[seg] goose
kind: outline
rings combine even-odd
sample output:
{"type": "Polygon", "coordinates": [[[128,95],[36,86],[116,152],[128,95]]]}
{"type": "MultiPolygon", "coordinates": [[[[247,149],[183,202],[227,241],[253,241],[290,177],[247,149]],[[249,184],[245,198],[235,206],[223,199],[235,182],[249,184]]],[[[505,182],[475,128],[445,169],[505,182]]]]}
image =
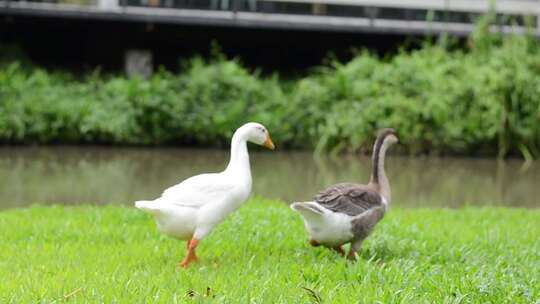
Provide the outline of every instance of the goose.
{"type": "Polygon", "coordinates": [[[323,245],[332,249],[345,256],[342,246],[347,243],[351,243],[348,259],[355,259],[363,241],[367,238],[377,223],[381,220],[388,209],[391,199],[391,191],[389,182],[384,169],[385,154],[388,148],[399,140],[394,129],[387,128],[379,131],[373,149],[371,178],[367,185],[351,183],[342,183],[334,185],[318,193],[312,202],[296,202],[289,206],[303,217],[306,230],[310,236],[309,243],[313,246],[323,245]]]}
{"type": "Polygon", "coordinates": [[[219,173],[200,174],[189,178],[165,190],[160,197],[152,201],[136,201],[134,206],[154,216],[157,223],[157,227],[160,232],[177,239],[187,241],[187,253],[185,257],[178,265],[186,269],[189,264],[197,260],[196,251],[199,242],[209,234],[215,226],[224,220],[227,215],[241,206],[247,199],[251,192],[252,180],[247,144],[248,141],[274,150],[274,145],[266,128],[258,123],[250,122],[237,129],[233,135],[231,142],[230,160],[225,170],[219,173]]]}

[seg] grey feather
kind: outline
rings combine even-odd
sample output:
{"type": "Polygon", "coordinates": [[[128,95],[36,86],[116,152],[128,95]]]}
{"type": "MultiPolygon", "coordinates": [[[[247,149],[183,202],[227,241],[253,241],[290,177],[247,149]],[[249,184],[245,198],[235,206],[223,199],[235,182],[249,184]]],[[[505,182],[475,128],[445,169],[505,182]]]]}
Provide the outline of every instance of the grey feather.
{"type": "Polygon", "coordinates": [[[322,206],[334,212],[346,214],[350,216],[357,216],[366,212],[374,208],[382,207],[384,208],[381,195],[370,185],[363,185],[351,183],[340,183],[332,186],[322,191],[313,199],[322,206]]]}
{"type": "Polygon", "coordinates": [[[362,240],[366,238],[370,234],[374,227],[383,217],[385,213],[385,209],[383,205],[378,207],[375,207],[356,217],[351,222],[352,226],[352,230],[354,237],[354,239],[358,240],[362,240]]]}

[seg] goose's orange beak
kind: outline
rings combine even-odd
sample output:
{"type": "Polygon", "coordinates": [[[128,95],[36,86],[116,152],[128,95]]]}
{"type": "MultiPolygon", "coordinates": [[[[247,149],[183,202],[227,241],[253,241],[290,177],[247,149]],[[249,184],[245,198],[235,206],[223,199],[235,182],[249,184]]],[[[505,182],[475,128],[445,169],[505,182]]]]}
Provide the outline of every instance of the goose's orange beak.
{"type": "Polygon", "coordinates": [[[275,147],[270,137],[270,135],[267,135],[267,137],[264,143],[263,142],[263,146],[264,146],[269,149],[274,150],[275,148],[275,147]]]}

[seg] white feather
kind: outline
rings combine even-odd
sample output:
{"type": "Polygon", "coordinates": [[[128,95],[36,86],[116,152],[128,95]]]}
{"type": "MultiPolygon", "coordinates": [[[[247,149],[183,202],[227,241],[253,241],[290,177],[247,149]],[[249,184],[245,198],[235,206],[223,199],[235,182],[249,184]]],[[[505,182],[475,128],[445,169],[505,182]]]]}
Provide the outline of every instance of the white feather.
{"type": "Polygon", "coordinates": [[[304,220],[305,227],[312,239],[317,241],[318,243],[330,246],[340,245],[348,241],[353,237],[351,223],[352,218],[346,214],[336,213],[315,202],[305,202],[301,203],[293,203],[291,206],[292,209],[299,212],[302,216],[304,220]],[[321,215],[313,211],[309,211],[311,205],[323,211],[321,215]]]}
{"type": "Polygon", "coordinates": [[[161,199],[166,200],[170,203],[182,206],[190,206],[199,208],[206,204],[222,200],[223,194],[234,190],[235,186],[234,181],[228,180],[225,177],[223,173],[213,173],[211,174],[203,174],[194,176],[187,179],[182,182],[167,189],[162,194],[161,199]]]}

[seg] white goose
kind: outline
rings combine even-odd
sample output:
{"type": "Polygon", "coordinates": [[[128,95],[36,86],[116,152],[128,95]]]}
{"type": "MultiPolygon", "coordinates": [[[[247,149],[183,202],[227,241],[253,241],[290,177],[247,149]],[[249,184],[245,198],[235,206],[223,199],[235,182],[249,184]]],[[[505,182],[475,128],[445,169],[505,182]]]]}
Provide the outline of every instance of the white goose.
{"type": "Polygon", "coordinates": [[[232,138],[230,160],[228,166],[223,172],[197,175],[189,178],[176,185],[166,189],[160,197],[152,201],[138,201],[134,203],[136,207],[155,216],[158,229],[163,233],[181,240],[189,240],[187,244],[187,255],[179,265],[187,269],[189,264],[197,259],[195,251],[199,241],[209,234],[214,227],[222,221],[227,215],[241,206],[247,199],[251,191],[252,181],[249,158],[247,147],[247,141],[273,149],[275,149],[268,132],[262,124],[250,122],[237,129],[232,138]]]}

